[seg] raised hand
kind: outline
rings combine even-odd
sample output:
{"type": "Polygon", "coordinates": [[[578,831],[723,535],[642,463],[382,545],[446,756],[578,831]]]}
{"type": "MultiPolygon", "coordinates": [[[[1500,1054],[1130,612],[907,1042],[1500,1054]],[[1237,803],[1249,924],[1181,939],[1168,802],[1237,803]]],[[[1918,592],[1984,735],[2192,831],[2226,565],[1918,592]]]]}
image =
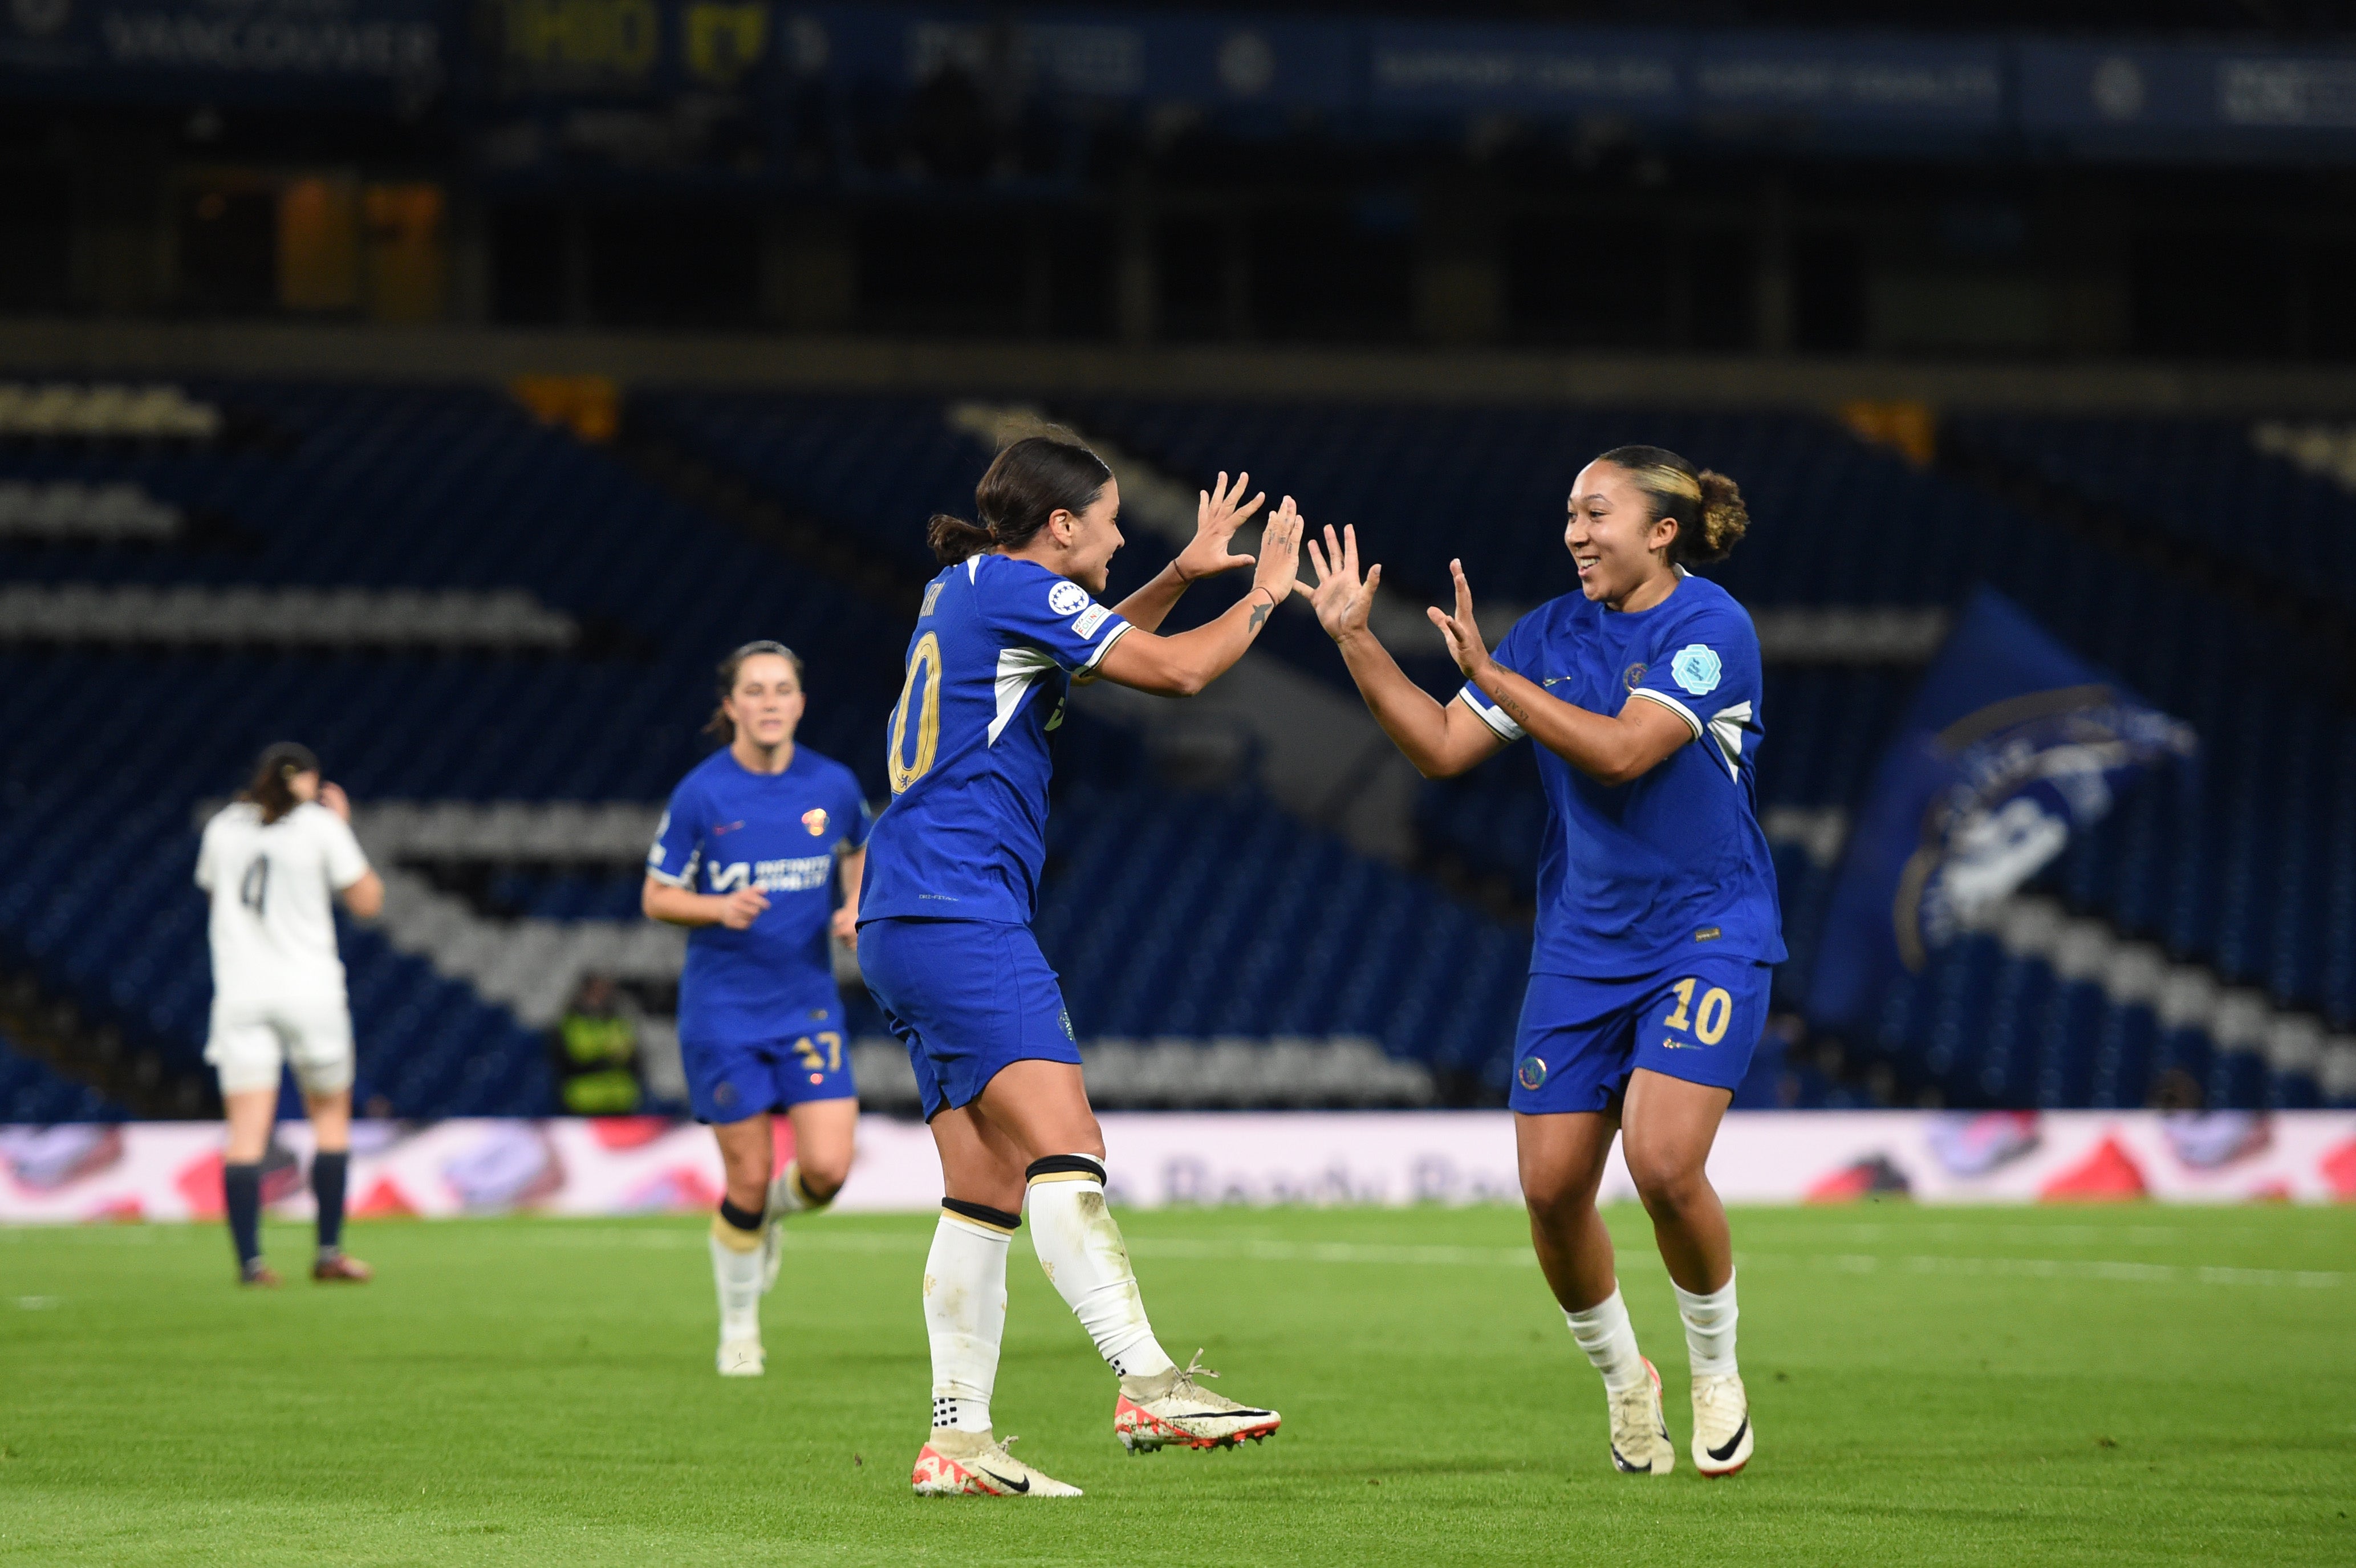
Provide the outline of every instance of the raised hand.
{"type": "Polygon", "coordinates": [[[1428,608],[1427,615],[1440,630],[1452,658],[1467,679],[1474,678],[1491,662],[1489,649],[1476,623],[1470,587],[1460,560],[1451,560],[1451,569],[1455,589],[1455,613],[1451,616],[1436,607],[1428,608]]]}
{"type": "Polygon", "coordinates": [[[1354,526],[1345,525],[1338,538],[1330,524],[1324,530],[1323,549],[1313,537],[1306,544],[1319,582],[1309,596],[1321,625],[1338,644],[1365,630],[1382,572],[1379,563],[1370,567],[1361,581],[1354,526]]]}
{"type": "Polygon", "coordinates": [[[348,795],[339,784],[328,779],[320,784],[316,802],[324,806],[348,823],[351,821],[351,807],[348,795]]]}
{"type": "MultiPolygon", "coordinates": [[[[1260,554],[1254,575],[1254,589],[1268,588],[1273,598],[1262,610],[1271,610],[1292,593],[1297,584],[1301,545],[1304,526],[1292,498],[1287,495],[1263,528],[1260,554]]],[[[1266,618],[1265,613],[1255,616],[1255,625],[1266,618]]]]}
{"type": "Polygon", "coordinates": [[[1231,488],[1225,471],[1220,471],[1214,489],[1199,492],[1197,533],[1175,560],[1179,575],[1187,582],[1255,563],[1253,554],[1230,552],[1229,546],[1234,535],[1265,504],[1265,492],[1255,495],[1247,502],[1242,499],[1249,479],[1248,472],[1238,472],[1231,488]]]}

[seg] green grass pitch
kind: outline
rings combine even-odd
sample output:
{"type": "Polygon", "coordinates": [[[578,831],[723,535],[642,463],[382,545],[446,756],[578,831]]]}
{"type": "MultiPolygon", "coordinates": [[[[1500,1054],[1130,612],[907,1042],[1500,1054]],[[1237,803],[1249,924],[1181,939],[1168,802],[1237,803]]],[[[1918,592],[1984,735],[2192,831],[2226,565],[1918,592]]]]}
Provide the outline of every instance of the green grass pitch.
{"type": "MultiPolygon", "coordinates": [[[[701,1222],[511,1220],[358,1225],[351,1243],[381,1271],[369,1287],[239,1293],[218,1228],[138,1227],[0,1230],[0,1562],[48,1564],[626,1564],[2053,1563],[2356,1563],[2356,1209],[1955,1210],[1888,1206],[1738,1213],[1742,1356],[1761,1444],[1745,1475],[1707,1482],[1689,1467],[1685,1352],[1641,1212],[1612,1213],[1638,1333],[1665,1377],[1680,1466],[1669,1478],[1621,1477],[1608,1466],[1601,1395],[1529,1262],[1519,1213],[1505,1209],[1134,1211],[1124,1217],[1158,1331],[1174,1355],[1205,1345],[1228,1391],[1282,1409],[1285,1430],[1260,1448],[1128,1457],[1110,1434],[1113,1382],[1018,1239],[996,1415],[1024,1455],[1088,1491],[1071,1503],[913,1499],[906,1477],[927,1417],[928,1369],[916,1295],[928,1217],[826,1217],[805,1222],[765,1314],[770,1375],[724,1383],[712,1370],[714,1319],[701,1222]]],[[[268,1240],[291,1277],[308,1235],[283,1225],[268,1240]]]]}

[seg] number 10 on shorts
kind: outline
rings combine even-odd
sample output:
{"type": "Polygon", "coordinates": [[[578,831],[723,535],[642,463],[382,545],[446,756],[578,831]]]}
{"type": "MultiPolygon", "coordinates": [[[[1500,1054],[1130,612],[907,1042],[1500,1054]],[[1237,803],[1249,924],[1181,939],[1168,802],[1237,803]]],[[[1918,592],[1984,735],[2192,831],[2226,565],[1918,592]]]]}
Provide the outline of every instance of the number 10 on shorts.
{"type": "Polygon", "coordinates": [[[1663,1020],[1664,1027],[1679,1032],[1690,1032],[1702,1046],[1715,1046],[1725,1036],[1731,1016],[1733,1003],[1730,992],[1722,987],[1711,987],[1702,993],[1698,1008],[1694,1007],[1694,997],[1698,983],[1697,977],[1687,977],[1673,983],[1671,989],[1678,998],[1676,1008],[1663,1020]]]}

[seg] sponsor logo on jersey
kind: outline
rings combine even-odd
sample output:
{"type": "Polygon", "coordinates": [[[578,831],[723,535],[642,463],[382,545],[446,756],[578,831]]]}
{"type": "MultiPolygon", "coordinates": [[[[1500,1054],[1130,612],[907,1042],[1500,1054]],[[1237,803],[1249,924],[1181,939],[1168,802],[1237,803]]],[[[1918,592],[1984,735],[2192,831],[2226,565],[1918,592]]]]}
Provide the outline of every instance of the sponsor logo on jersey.
{"type": "Polygon", "coordinates": [[[1101,625],[1108,618],[1111,612],[1100,605],[1091,605],[1073,621],[1073,632],[1083,639],[1091,637],[1101,625]]]}
{"type": "Polygon", "coordinates": [[[1067,1006],[1059,1006],[1059,1026],[1068,1040],[1076,1041],[1076,1035],[1067,1006]]]}
{"type": "Polygon", "coordinates": [[[1090,607],[1090,596],[1080,585],[1067,579],[1056,583],[1049,591],[1048,601],[1051,611],[1058,617],[1074,617],[1090,607]]]}
{"type": "Polygon", "coordinates": [[[1541,1088],[1547,1079],[1548,1069],[1547,1064],[1542,1058],[1533,1056],[1522,1059],[1517,1069],[1517,1080],[1524,1089],[1534,1091],[1541,1088]]]}
{"type": "Polygon", "coordinates": [[[1630,665],[1623,672],[1622,680],[1624,688],[1631,692],[1636,691],[1647,671],[1648,666],[1641,661],[1630,665]]]}
{"type": "Polygon", "coordinates": [[[1697,643],[1687,645],[1674,655],[1671,661],[1672,676],[1679,686],[1692,695],[1706,695],[1719,685],[1722,674],[1721,661],[1716,652],[1706,645],[1697,643]]]}
{"type": "Polygon", "coordinates": [[[1719,940],[1722,935],[1722,928],[1716,926],[1709,926],[1696,929],[1693,939],[1696,942],[1706,942],[1719,940]]]}
{"type": "Polygon", "coordinates": [[[813,837],[820,836],[826,832],[830,820],[829,814],[824,809],[815,808],[803,813],[800,820],[807,832],[813,837]]]}
{"type": "Polygon", "coordinates": [[[709,890],[714,894],[751,886],[766,893],[808,891],[823,886],[832,862],[831,855],[821,855],[710,865],[707,869],[709,890]]]}

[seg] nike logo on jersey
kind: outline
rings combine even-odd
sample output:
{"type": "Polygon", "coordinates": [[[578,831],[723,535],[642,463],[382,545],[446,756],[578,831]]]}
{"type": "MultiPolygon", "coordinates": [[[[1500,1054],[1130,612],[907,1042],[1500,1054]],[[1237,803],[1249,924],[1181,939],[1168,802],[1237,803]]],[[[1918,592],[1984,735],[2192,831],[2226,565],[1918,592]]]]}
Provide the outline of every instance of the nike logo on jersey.
{"type": "Polygon", "coordinates": [[[723,836],[730,832],[743,829],[745,824],[742,819],[729,823],[715,825],[711,831],[713,837],[723,836]]]}
{"type": "Polygon", "coordinates": [[[1712,1459],[1722,1462],[1731,1456],[1736,1450],[1748,1429],[1747,1414],[1735,1433],[1722,1446],[1711,1447],[1707,1450],[1712,1459]]]}

